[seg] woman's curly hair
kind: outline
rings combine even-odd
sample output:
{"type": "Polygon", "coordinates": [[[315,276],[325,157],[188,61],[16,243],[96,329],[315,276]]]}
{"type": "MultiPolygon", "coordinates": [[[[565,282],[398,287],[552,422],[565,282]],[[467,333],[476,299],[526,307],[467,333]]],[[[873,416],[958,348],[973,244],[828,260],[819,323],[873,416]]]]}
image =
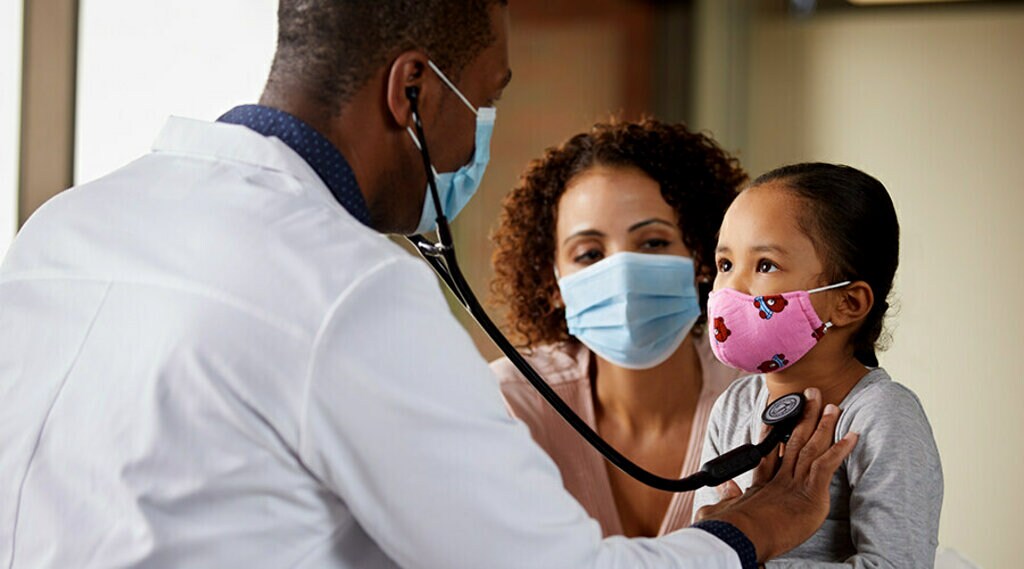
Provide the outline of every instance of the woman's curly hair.
{"type": "Polygon", "coordinates": [[[495,275],[490,287],[496,303],[507,307],[506,319],[519,345],[531,347],[570,340],[563,307],[555,302],[558,290],[554,267],[556,249],[555,236],[558,203],[568,184],[574,177],[595,166],[634,167],[644,172],[659,184],[663,198],[675,210],[685,245],[693,254],[697,274],[715,275],[714,258],[718,231],[726,210],[747,178],[736,159],[724,151],[707,135],[689,131],[684,125],[646,119],[640,122],[616,122],[596,125],[586,132],[574,136],[560,146],[547,149],[543,157],[533,160],[517,185],[504,199],[498,227],[491,237],[495,247],[492,260],[495,275]]]}

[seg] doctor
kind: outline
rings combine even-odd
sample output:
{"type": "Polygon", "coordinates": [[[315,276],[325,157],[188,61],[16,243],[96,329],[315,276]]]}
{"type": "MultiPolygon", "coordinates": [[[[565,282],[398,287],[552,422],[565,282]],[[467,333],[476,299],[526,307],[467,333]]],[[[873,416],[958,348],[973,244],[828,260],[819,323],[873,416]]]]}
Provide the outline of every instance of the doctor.
{"type": "Polygon", "coordinates": [[[508,418],[489,370],[449,312],[430,270],[380,235],[427,229],[424,168],[406,127],[412,124],[407,87],[418,88],[420,113],[435,168],[444,174],[476,160],[475,140],[511,75],[507,59],[507,8],[502,0],[280,0],[278,48],[261,105],[236,108],[214,123],[172,118],[145,157],[94,182],[66,191],[42,207],[24,227],[0,269],[0,566],[11,568],[117,567],[374,568],[746,568],[799,544],[819,526],[828,508],[827,482],[854,442],[830,443],[836,415],[812,392],[807,418],[794,435],[784,459],[764,463],[759,486],[716,507],[699,526],[655,540],[601,539],[598,526],[562,488],[555,466],[533,442],[524,426],[508,418]]]}

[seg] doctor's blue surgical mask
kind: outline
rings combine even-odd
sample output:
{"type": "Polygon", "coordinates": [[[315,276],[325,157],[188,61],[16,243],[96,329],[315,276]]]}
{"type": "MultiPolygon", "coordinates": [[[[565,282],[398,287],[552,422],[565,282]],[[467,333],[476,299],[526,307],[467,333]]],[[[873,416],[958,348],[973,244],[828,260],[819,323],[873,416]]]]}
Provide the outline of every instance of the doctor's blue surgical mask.
{"type": "Polygon", "coordinates": [[[667,360],[681,344],[701,314],[695,282],[695,271],[692,259],[673,255],[660,255],[623,252],[608,257],[580,271],[559,279],[558,284],[565,307],[568,332],[605,360],[627,369],[649,369],[667,360]]]}
{"type": "MultiPolygon", "coordinates": [[[[448,220],[452,221],[471,199],[479,187],[490,157],[490,144],[497,110],[493,107],[474,107],[468,100],[432,61],[427,61],[430,67],[444,83],[476,116],[475,150],[471,161],[454,172],[439,173],[432,167],[441,205],[448,220]]],[[[425,200],[416,234],[422,234],[435,229],[437,215],[428,184],[425,194],[425,200]]],[[[421,150],[420,143],[411,127],[406,128],[417,148],[421,150]]]]}

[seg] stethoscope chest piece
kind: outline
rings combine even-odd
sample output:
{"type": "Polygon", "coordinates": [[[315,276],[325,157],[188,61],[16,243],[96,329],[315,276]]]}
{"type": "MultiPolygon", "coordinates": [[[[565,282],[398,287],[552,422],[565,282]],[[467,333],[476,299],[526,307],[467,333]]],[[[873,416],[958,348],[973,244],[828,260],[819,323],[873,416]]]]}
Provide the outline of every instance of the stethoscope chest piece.
{"type": "Polygon", "coordinates": [[[796,393],[791,393],[778,398],[765,409],[762,415],[762,421],[766,424],[772,426],[791,420],[796,421],[801,417],[805,403],[805,399],[802,394],[796,393]]]}

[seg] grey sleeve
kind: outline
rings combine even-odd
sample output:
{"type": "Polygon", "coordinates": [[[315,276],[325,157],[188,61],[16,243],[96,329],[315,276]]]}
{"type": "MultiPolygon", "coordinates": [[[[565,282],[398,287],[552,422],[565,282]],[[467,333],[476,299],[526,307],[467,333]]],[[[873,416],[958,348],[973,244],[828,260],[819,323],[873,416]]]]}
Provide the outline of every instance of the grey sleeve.
{"type": "Polygon", "coordinates": [[[772,569],[838,568],[889,569],[933,568],[937,542],[938,525],[943,495],[943,480],[939,455],[928,420],[918,399],[910,390],[896,383],[889,383],[883,388],[867,393],[844,410],[837,432],[837,439],[850,431],[861,433],[860,440],[846,463],[850,489],[850,531],[856,554],[839,563],[794,559],[771,561],[766,566],[772,569]]]}

